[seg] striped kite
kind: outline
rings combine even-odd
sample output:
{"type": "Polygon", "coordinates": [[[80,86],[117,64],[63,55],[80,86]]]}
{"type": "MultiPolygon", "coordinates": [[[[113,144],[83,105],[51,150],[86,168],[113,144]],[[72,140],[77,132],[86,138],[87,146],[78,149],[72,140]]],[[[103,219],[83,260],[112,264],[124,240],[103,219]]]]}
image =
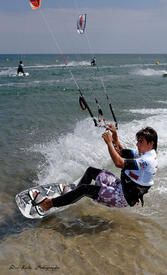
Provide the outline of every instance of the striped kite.
{"type": "Polygon", "coordinates": [[[86,14],[82,14],[80,15],[79,16],[77,22],[77,29],[78,33],[83,34],[85,30],[86,24],[86,14]]]}

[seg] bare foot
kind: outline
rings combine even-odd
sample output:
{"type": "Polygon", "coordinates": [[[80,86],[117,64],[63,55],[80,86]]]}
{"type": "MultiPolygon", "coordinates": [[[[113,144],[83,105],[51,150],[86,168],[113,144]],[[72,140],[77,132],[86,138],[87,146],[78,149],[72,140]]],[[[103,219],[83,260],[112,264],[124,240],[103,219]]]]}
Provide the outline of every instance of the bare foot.
{"type": "MultiPolygon", "coordinates": [[[[39,205],[44,211],[48,211],[52,206],[53,208],[53,204],[51,199],[46,198],[44,201],[39,204],[39,205]]],[[[35,191],[33,193],[33,198],[35,199],[37,197],[38,193],[39,192],[35,191]]]]}
{"type": "Polygon", "coordinates": [[[33,193],[33,198],[35,199],[37,197],[38,193],[39,192],[35,191],[33,193]]]}
{"type": "Polygon", "coordinates": [[[53,207],[52,199],[45,199],[41,204],[40,202],[40,206],[44,211],[48,211],[49,209],[53,207]]]}

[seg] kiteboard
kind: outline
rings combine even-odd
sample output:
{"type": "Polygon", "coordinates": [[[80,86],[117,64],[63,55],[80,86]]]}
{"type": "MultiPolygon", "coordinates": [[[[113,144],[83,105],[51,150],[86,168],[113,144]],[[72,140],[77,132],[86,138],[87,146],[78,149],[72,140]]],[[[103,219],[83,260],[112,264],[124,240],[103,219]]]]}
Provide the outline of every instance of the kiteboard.
{"type": "MultiPolygon", "coordinates": [[[[60,211],[60,208],[53,207],[47,211],[43,211],[41,207],[40,208],[40,204],[44,199],[49,198],[51,198],[49,199],[55,198],[75,189],[76,188],[76,184],[64,184],[66,185],[55,183],[51,183],[53,184],[49,184],[33,187],[23,191],[17,194],[15,198],[17,206],[24,217],[32,219],[39,219],[47,216],[55,212],[59,209],[60,211]],[[38,194],[35,196],[34,198],[34,194],[38,194]]],[[[65,207],[60,207],[63,208],[65,207]]]]}
{"type": "Polygon", "coordinates": [[[163,75],[163,77],[167,77],[167,73],[166,71],[163,75]]]}
{"type": "Polygon", "coordinates": [[[20,72],[16,75],[19,77],[23,77],[24,75],[24,77],[29,76],[29,73],[27,72],[23,74],[24,73],[20,72]]]}

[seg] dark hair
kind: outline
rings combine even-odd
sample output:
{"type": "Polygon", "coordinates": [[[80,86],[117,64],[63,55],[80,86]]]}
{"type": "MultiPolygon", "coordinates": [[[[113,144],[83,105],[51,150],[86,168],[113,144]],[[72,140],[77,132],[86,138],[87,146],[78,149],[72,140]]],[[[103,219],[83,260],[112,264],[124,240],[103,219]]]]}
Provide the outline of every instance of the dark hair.
{"type": "Polygon", "coordinates": [[[148,144],[149,143],[152,141],[154,142],[153,147],[153,149],[157,150],[157,148],[158,136],[156,132],[153,128],[149,127],[145,127],[147,128],[142,128],[141,130],[136,133],[136,137],[137,139],[141,137],[145,138],[148,144]]]}

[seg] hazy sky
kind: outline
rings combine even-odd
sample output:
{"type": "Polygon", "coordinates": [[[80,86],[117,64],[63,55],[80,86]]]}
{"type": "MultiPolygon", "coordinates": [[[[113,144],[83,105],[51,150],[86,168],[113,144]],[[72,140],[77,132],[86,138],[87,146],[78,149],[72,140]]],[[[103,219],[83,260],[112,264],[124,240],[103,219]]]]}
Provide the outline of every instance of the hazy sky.
{"type": "Polygon", "coordinates": [[[89,53],[167,53],[167,0],[42,0],[41,8],[37,10],[32,10],[29,4],[29,0],[0,0],[0,53],[19,53],[89,53]],[[82,35],[78,34],[76,30],[76,26],[77,18],[80,13],[87,13],[87,20],[86,33],[82,35]]]}

